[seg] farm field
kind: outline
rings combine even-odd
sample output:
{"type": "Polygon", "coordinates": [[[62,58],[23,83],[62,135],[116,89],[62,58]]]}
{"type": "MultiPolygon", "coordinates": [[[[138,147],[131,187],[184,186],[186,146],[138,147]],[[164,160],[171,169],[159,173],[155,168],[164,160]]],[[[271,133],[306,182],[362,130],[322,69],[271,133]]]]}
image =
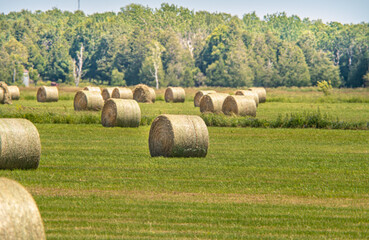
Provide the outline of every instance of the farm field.
{"type": "MultiPolygon", "coordinates": [[[[47,239],[283,239],[287,238],[308,239],[369,239],[369,131],[363,130],[290,129],[209,127],[210,143],[207,158],[150,158],[148,146],[149,126],[145,125],[138,128],[106,128],[92,122],[101,113],[73,113],[73,91],[62,92],[60,102],[43,104],[35,102],[34,91],[29,91],[11,106],[0,106],[1,115],[19,111],[54,112],[55,114],[90,115],[92,124],[35,124],[40,134],[42,146],[42,154],[39,168],[35,170],[0,170],[0,177],[7,177],[18,181],[30,191],[37,203],[44,222],[47,239]]],[[[257,117],[268,119],[293,112],[314,111],[319,107],[320,111],[345,121],[369,121],[369,92],[365,90],[335,92],[327,98],[322,98],[322,92],[279,89],[269,91],[271,101],[259,106],[257,117]]],[[[200,115],[199,108],[194,108],[190,94],[184,104],[169,104],[159,100],[154,104],[140,104],[142,115],[154,117],[161,113],[188,114],[200,115]]],[[[225,92],[233,90],[221,89],[225,92]]]]}

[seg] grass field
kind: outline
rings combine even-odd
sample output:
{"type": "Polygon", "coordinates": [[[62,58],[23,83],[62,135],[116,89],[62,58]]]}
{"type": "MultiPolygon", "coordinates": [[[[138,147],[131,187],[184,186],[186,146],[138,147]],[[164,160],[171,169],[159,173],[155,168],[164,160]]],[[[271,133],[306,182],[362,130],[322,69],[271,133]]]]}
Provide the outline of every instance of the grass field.
{"type": "MultiPolygon", "coordinates": [[[[364,130],[286,129],[209,127],[210,143],[207,158],[151,158],[149,154],[148,141],[149,126],[142,126],[135,129],[105,128],[98,124],[36,124],[40,134],[42,146],[42,155],[39,169],[30,171],[18,170],[1,170],[0,176],[7,177],[18,181],[28,189],[36,200],[43,219],[48,239],[287,239],[369,239],[369,132],[364,130]]],[[[297,112],[310,105],[321,104],[320,111],[333,110],[329,113],[347,121],[368,121],[368,91],[359,91],[351,97],[342,93],[327,100],[310,103],[305,99],[315,99],[316,92],[292,91],[293,96],[288,97],[289,89],[271,91],[273,101],[260,106],[258,113],[266,118],[276,112],[275,108],[283,109],[283,104],[294,104],[297,112]],[[351,99],[359,95],[353,103],[342,99],[351,99]],[[352,111],[342,111],[346,107],[352,111]]],[[[198,110],[192,107],[192,102],[176,105],[159,101],[154,104],[140,105],[143,113],[152,116],[162,113],[200,114],[198,110]]],[[[64,107],[73,114],[72,93],[65,92],[66,99],[53,104],[38,104],[31,96],[14,104],[10,108],[21,106],[38,111],[55,111],[61,114],[64,107]]],[[[8,106],[0,106],[3,113],[10,111],[8,106]]],[[[283,111],[287,114],[291,109],[286,107],[283,111]]],[[[77,113],[83,115],[92,113],[77,113]]]]}

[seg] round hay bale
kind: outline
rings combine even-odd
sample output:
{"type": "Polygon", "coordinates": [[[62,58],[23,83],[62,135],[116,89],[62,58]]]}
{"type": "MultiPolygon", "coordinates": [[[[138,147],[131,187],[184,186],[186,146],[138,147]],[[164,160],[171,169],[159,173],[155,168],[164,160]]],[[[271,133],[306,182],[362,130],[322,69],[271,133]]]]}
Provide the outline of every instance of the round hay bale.
{"type": "Polygon", "coordinates": [[[142,84],[140,84],[136,86],[133,91],[133,99],[137,101],[138,102],[147,103],[151,103],[155,102],[156,96],[155,91],[153,88],[147,87],[149,86],[142,84]]]}
{"type": "Polygon", "coordinates": [[[253,98],[251,97],[236,95],[232,95],[227,97],[224,101],[222,108],[222,110],[224,114],[229,115],[233,114],[241,116],[251,116],[255,117],[256,115],[256,108],[257,110],[256,104],[253,98]]]}
{"type": "Polygon", "coordinates": [[[86,86],[88,87],[84,87],[83,90],[86,91],[90,91],[99,92],[101,95],[101,89],[98,87],[86,86]]]}
{"type": "Polygon", "coordinates": [[[258,94],[259,99],[259,103],[264,103],[266,102],[266,98],[267,96],[265,88],[261,87],[253,87],[248,89],[248,90],[252,91],[258,94]]]}
{"type": "Polygon", "coordinates": [[[36,127],[28,120],[24,119],[0,119],[0,169],[36,169],[39,164],[41,153],[41,146],[39,134],[36,127]]]}
{"type": "Polygon", "coordinates": [[[249,96],[253,98],[255,102],[257,107],[258,107],[259,102],[259,98],[257,93],[252,91],[246,90],[237,90],[235,93],[235,95],[238,95],[249,96]]]}
{"type": "Polygon", "coordinates": [[[1,89],[0,102],[2,104],[12,104],[11,94],[6,83],[4,82],[0,82],[0,91],[1,89]]]}
{"type": "Polygon", "coordinates": [[[180,102],[184,102],[185,100],[185,90],[181,87],[168,87],[165,91],[165,101],[168,102],[174,102],[172,103],[180,102]]]}
{"type": "Polygon", "coordinates": [[[196,107],[200,107],[200,101],[202,96],[212,93],[216,93],[217,92],[213,90],[209,90],[207,91],[199,91],[195,94],[194,101],[194,106],[196,107]]]}
{"type": "Polygon", "coordinates": [[[8,89],[10,93],[12,101],[13,100],[19,100],[20,98],[20,91],[18,87],[16,86],[8,86],[8,89]]]}
{"type": "Polygon", "coordinates": [[[229,94],[221,93],[211,93],[206,95],[205,95],[201,98],[200,103],[200,110],[202,113],[206,112],[217,113],[222,111],[222,106],[224,101],[229,94]]]}
{"type": "Polygon", "coordinates": [[[207,126],[201,117],[189,115],[169,115],[165,114],[157,117],[153,122],[150,129],[149,138],[149,146],[151,157],[161,156],[168,157],[205,157],[207,153],[209,137],[207,126]]]}
{"type": "Polygon", "coordinates": [[[112,97],[112,93],[115,88],[104,88],[102,91],[101,95],[102,95],[104,101],[106,101],[110,98],[112,97]]]}
{"type": "Polygon", "coordinates": [[[97,111],[101,110],[104,104],[104,101],[101,94],[99,92],[95,91],[86,91],[82,90],[77,92],[74,98],[74,107],[75,111],[87,111],[91,110],[93,111],[97,111]]]}
{"type": "Polygon", "coordinates": [[[0,182],[0,239],[38,239],[42,240],[46,238],[42,219],[36,203],[30,193],[20,184],[16,181],[1,177],[0,182]]]}
{"type": "Polygon", "coordinates": [[[40,102],[57,102],[58,100],[59,95],[58,93],[58,89],[57,87],[53,87],[43,86],[39,88],[37,92],[37,101],[40,102]]]}
{"type": "Polygon", "coordinates": [[[117,126],[122,127],[139,127],[141,119],[141,111],[139,105],[136,100],[126,99],[117,99],[111,98],[106,101],[103,108],[101,118],[102,125],[105,127],[113,127],[117,126]]]}
{"type": "Polygon", "coordinates": [[[133,94],[131,89],[127,88],[114,88],[112,95],[112,98],[125,99],[133,99],[133,94]]]}

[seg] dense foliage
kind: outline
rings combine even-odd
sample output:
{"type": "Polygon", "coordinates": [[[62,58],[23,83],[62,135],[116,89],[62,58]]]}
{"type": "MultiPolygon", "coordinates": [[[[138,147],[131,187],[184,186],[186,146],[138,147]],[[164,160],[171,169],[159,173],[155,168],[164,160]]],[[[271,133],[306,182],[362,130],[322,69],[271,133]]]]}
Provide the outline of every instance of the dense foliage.
{"type": "Polygon", "coordinates": [[[153,9],[139,5],[132,4],[122,8],[118,13],[110,12],[86,15],[81,11],[71,12],[55,9],[44,12],[38,11],[34,12],[24,11],[0,15],[0,79],[10,83],[14,82],[21,84],[24,70],[28,70],[30,78],[35,82],[42,80],[68,84],[79,84],[79,79],[99,84],[118,85],[132,85],[143,83],[163,88],[168,85],[189,87],[202,85],[231,87],[254,86],[276,87],[281,86],[310,86],[322,81],[331,81],[333,86],[358,87],[369,86],[369,23],[345,25],[335,22],[324,24],[321,20],[313,21],[280,13],[265,16],[263,21],[253,13],[247,14],[241,18],[223,13],[195,12],[185,8],[163,3],[160,9],[153,9]]]}

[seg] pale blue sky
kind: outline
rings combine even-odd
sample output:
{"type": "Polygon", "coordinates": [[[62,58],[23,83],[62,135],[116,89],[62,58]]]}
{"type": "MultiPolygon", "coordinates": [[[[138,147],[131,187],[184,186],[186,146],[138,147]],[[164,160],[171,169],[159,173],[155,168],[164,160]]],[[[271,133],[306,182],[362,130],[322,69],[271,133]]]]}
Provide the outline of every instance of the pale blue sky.
{"type": "MultiPolygon", "coordinates": [[[[321,19],[325,22],[337,21],[343,23],[352,23],[369,22],[369,0],[311,0],[307,1],[295,0],[281,0],[277,1],[269,0],[180,0],[169,0],[165,1],[155,0],[85,0],[80,0],[81,10],[88,14],[110,11],[118,12],[120,8],[131,3],[135,3],[154,8],[160,8],[161,3],[164,2],[181,6],[197,11],[204,10],[211,12],[223,12],[242,17],[243,14],[255,11],[257,15],[262,19],[264,15],[279,12],[286,12],[289,16],[295,14],[302,18],[308,17],[311,20],[321,19]]],[[[8,14],[11,11],[18,11],[25,9],[33,11],[38,10],[44,11],[55,7],[62,10],[75,11],[78,5],[78,0],[0,0],[0,12],[8,14]]]]}

